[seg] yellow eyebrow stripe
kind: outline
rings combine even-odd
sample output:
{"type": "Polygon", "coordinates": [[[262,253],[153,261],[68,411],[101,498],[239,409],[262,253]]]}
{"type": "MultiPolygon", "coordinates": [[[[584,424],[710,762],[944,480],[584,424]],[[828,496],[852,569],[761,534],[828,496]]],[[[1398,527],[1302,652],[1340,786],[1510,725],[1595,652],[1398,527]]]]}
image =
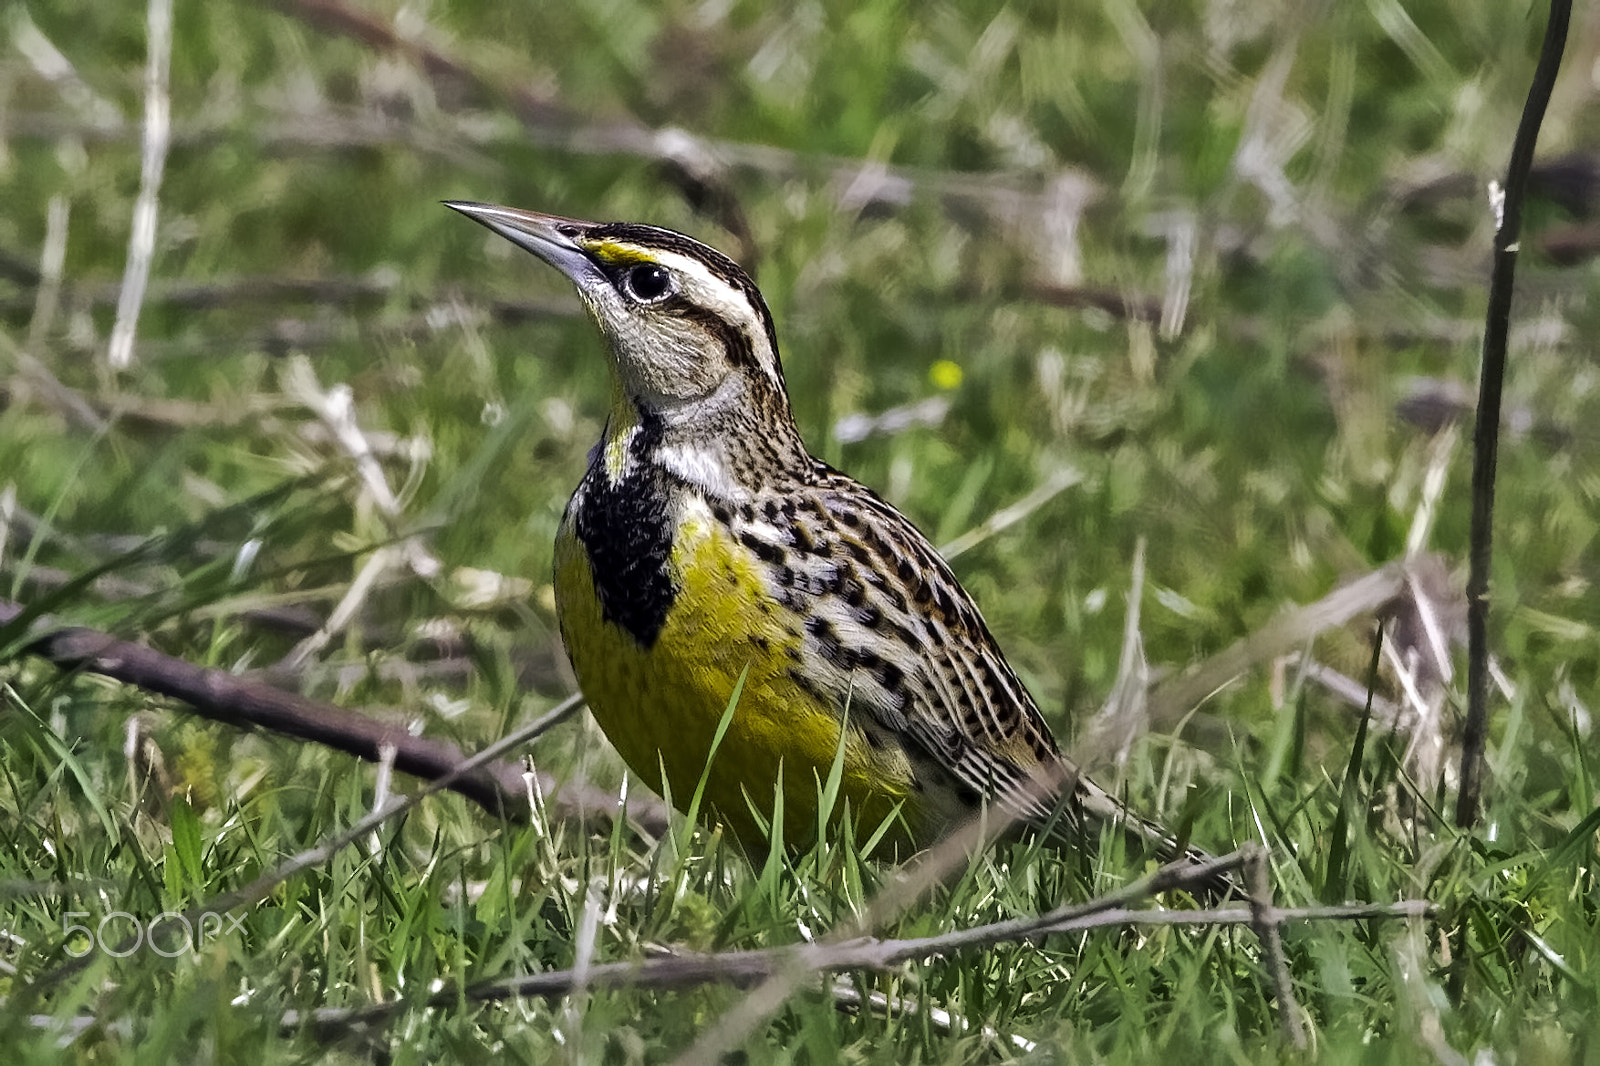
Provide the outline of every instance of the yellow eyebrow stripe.
{"type": "Polygon", "coordinates": [[[585,250],[609,263],[620,266],[642,263],[653,263],[657,260],[648,252],[635,246],[603,240],[585,244],[585,250]]]}

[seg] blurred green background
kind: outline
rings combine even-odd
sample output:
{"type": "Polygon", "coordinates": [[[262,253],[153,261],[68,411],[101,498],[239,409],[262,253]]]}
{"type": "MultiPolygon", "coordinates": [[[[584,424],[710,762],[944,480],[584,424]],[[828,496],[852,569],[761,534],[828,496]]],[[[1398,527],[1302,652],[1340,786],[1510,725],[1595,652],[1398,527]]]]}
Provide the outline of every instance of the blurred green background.
{"type": "MultiPolygon", "coordinates": [[[[58,0],[11,6],[0,67],[0,574],[8,596],[214,666],[276,669],[279,682],[476,745],[570,691],[548,589],[552,535],[602,424],[607,386],[599,338],[556,273],[437,204],[454,197],[679,228],[727,251],[753,271],[774,311],[798,422],[815,452],[882,492],[941,544],[961,543],[956,570],[1068,747],[1115,685],[1136,546],[1146,545],[1141,637],[1155,673],[1184,669],[1404,552],[1433,462],[1448,476],[1420,547],[1442,557],[1439,603],[1454,612],[1467,538],[1470,417],[1493,222],[1485,186],[1502,174],[1544,27],[1544,9],[1522,3],[894,3],[579,0],[564,4],[177,1],[170,69],[171,140],[159,186],[153,263],[129,369],[106,361],[141,176],[147,33],[141,6],[58,0]],[[285,660],[371,562],[373,548],[414,535],[440,565],[389,565],[327,648],[285,660]],[[386,514],[319,410],[345,391],[398,503],[386,514]],[[69,576],[109,562],[119,584],[63,585],[69,576]],[[118,553],[160,532],[181,533],[132,559],[118,553]]],[[[1491,814],[1560,840],[1592,806],[1585,741],[1600,659],[1594,538],[1600,507],[1594,326],[1600,22],[1580,11],[1543,135],[1518,280],[1494,569],[1495,645],[1514,711],[1497,719],[1491,814]]],[[[121,760],[132,712],[166,761],[156,791],[194,805],[220,842],[240,811],[270,810],[271,832],[296,840],[364,795],[348,760],[168,714],[134,693],[57,677],[18,658],[0,669],[14,705],[0,716],[13,785],[0,799],[20,856],[48,853],[23,822],[87,819],[80,799],[46,796],[62,765],[34,742],[43,728],[77,746],[86,782],[134,806],[127,828],[80,854],[98,878],[138,853],[140,795],[121,760]]],[[[1182,743],[1144,742],[1124,773],[1142,807],[1178,813],[1191,780],[1211,787],[1195,836],[1216,846],[1253,835],[1240,781],[1253,780],[1288,809],[1341,775],[1359,710],[1279,663],[1209,699],[1182,743]]],[[[611,786],[621,770],[581,723],[539,748],[540,764],[611,786]]],[[[1367,613],[1310,649],[1329,668],[1363,678],[1373,622],[1367,613]]],[[[480,816],[450,800],[424,823],[470,849],[480,816]]],[[[67,872],[24,858],[10,877],[72,880],[67,872]]],[[[1363,883],[1375,893],[1404,881],[1399,865],[1363,883]]],[[[1583,1030],[1553,1006],[1556,1045],[1583,1030]]]]}

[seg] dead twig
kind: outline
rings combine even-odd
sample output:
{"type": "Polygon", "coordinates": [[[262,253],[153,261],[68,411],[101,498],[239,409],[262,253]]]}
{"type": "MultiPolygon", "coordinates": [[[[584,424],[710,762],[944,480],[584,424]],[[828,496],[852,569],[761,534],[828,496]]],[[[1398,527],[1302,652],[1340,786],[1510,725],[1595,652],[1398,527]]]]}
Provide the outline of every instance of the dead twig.
{"type": "Polygon", "coordinates": [[[1071,467],[1064,467],[1055,471],[1043,483],[1021,499],[995,512],[979,524],[939,547],[939,553],[948,561],[970,550],[997,534],[1025,519],[1066,490],[1082,481],[1083,473],[1071,467]]]}
{"type": "MultiPolygon", "coordinates": [[[[395,769],[429,781],[449,780],[451,789],[495,815],[522,823],[529,819],[522,769],[514,763],[493,763],[469,774],[459,773],[465,756],[453,743],[410,734],[402,725],[382,723],[360,714],[277,689],[215,669],[202,668],[144,646],[117,639],[110,634],[83,627],[66,627],[47,631],[29,640],[25,649],[63,669],[97,673],[185,703],[201,716],[235,726],[256,726],[275,733],[307,740],[375,762],[384,744],[395,746],[395,769]]],[[[21,605],[0,600],[0,626],[10,622],[23,613],[21,605]]],[[[547,792],[556,793],[555,782],[544,782],[547,792]]]]}
{"type": "MultiPolygon", "coordinates": [[[[784,947],[705,954],[677,954],[651,960],[592,964],[581,974],[575,969],[539,973],[440,990],[419,1005],[451,1008],[463,998],[476,1003],[521,998],[556,998],[570,994],[582,980],[584,988],[683,989],[714,983],[749,986],[792,974],[797,982],[819,974],[852,971],[888,971],[905,964],[1008,943],[1033,942],[1049,936],[1120,925],[1247,925],[1259,921],[1255,908],[1240,906],[1190,911],[1130,908],[1129,904],[1170,889],[1191,886],[1241,866],[1247,857],[1240,851],[1205,865],[1170,864],[1116,893],[1029,919],[1016,919],[921,938],[883,939],[864,937],[784,947]]],[[[1392,903],[1281,909],[1271,912],[1277,922],[1410,918],[1431,915],[1433,908],[1425,900],[1392,903]]],[[[329,1008],[285,1014],[285,1027],[311,1025],[326,1032],[385,1022],[409,1005],[396,1000],[363,1008],[329,1008]]],[[[705,1054],[728,1045],[703,1039],[679,1061],[716,1061],[705,1054]]]]}
{"type": "Polygon", "coordinates": [[[1268,851],[1257,844],[1241,849],[1244,854],[1243,871],[1249,893],[1252,926],[1262,947],[1284,1037],[1295,1049],[1304,1050],[1307,1046],[1307,1035],[1299,1006],[1293,995],[1292,983],[1281,935],[1282,914],[1273,904],[1268,851]]]}
{"type": "Polygon", "coordinates": [[[1116,680],[1102,707],[1091,719],[1084,731],[1081,747],[1110,757],[1120,771],[1125,765],[1134,741],[1148,730],[1148,703],[1150,671],[1140,624],[1145,568],[1146,541],[1142,534],[1136,542],[1131,571],[1121,650],[1116,680]]]}
{"type": "MultiPolygon", "coordinates": [[[[1042,281],[1024,282],[1020,295],[1029,301],[1067,309],[1088,309],[1098,311],[1117,319],[1154,324],[1163,320],[1163,307],[1161,298],[1128,290],[1120,290],[1081,284],[1058,284],[1042,281]]],[[[1173,328],[1181,332],[1181,324],[1173,328]]],[[[976,296],[976,290],[968,295],[976,296]]]]}
{"type": "MultiPolygon", "coordinates": [[[[307,678],[328,679],[342,691],[366,677],[412,685],[427,683],[460,684],[477,675],[481,666],[472,658],[472,642],[460,633],[436,631],[417,636],[419,628],[362,624],[360,645],[351,658],[291,669],[279,663],[243,675],[291,691],[304,687],[307,678]],[[403,647],[407,657],[374,659],[370,651],[403,647]]],[[[335,598],[336,589],[303,588],[279,596],[254,594],[238,600],[221,600],[187,609],[186,617],[197,620],[225,620],[298,640],[320,631],[326,616],[309,605],[335,598]]],[[[513,647],[508,654],[520,687],[544,692],[565,684],[557,659],[562,655],[557,645],[513,647]]],[[[155,574],[147,581],[104,572],[81,590],[111,602],[157,597],[164,587],[155,574]]],[[[0,564],[0,574],[14,579],[14,591],[48,593],[64,589],[78,579],[72,572],[35,563],[12,574],[0,564]]],[[[0,492],[0,550],[4,549],[14,512],[0,492]]]]}
{"type": "MultiPolygon", "coordinates": [[[[878,894],[855,921],[846,923],[821,943],[803,946],[776,960],[761,982],[743,1001],[729,1010],[676,1061],[682,1065],[714,1061],[731,1052],[777,1011],[818,969],[815,958],[792,954],[797,951],[822,952],[824,960],[831,949],[850,951],[854,946],[905,943],[873,940],[864,934],[884,925],[908,909],[926,891],[964,863],[974,850],[986,848],[1013,826],[1017,815],[991,809],[972,819],[907,867],[903,876],[878,894]]],[[[1086,920],[1091,928],[1113,909],[1180,886],[1213,886],[1239,868],[1242,856],[1238,852],[1197,865],[1184,861],[1168,864],[1117,891],[1080,905],[1065,906],[1040,917],[996,923],[916,941],[918,948],[901,960],[891,952],[878,962],[862,966],[842,965],[838,969],[879,969],[902,961],[1011,941],[1036,939],[1086,920]]],[[[1116,924],[1122,918],[1112,918],[1102,924],[1116,924]]]]}

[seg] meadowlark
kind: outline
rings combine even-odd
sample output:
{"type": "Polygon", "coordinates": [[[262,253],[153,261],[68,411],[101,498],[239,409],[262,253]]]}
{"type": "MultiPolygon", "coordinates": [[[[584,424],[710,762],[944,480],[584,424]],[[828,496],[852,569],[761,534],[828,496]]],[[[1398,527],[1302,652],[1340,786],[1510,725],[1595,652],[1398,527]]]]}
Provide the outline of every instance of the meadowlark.
{"type": "Polygon", "coordinates": [[[862,834],[890,827],[880,839],[901,852],[926,846],[990,802],[1024,823],[1065,832],[1081,818],[1119,821],[1168,857],[1180,847],[1160,826],[1133,814],[1064,757],[1030,695],[1009,665],[970,596],[918,528],[877,494],[809,454],[792,418],[771,315],[754,282],[733,260],[690,237],[645,224],[587,222],[469,201],[446,204],[557,268],[574,284],[610,348],[611,398],[604,434],[564,515],[556,542],[554,587],[559,624],[570,660],[594,717],[635,775],[683,807],[704,779],[703,807],[748,846],[765,849],[780,801],[783,840],[801,846],[816,835],[820,790],[843,753],[837,794],[862,834]]]}

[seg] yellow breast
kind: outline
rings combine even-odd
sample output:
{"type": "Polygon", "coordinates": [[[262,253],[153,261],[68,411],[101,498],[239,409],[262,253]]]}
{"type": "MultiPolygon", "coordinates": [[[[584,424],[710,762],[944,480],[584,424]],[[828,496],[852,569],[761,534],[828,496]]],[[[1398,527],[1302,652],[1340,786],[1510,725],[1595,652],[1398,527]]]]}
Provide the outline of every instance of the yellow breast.
{"type": "MultiPolygon", "coordinates": [[[[604,617],[587,550],[570,528],[564,528],[556,545],[555,591],[561,630],[580,686],[596,720],[634,773],[658,792],[663,790],[663,771],[674,803],[684,809],[705,777],[704,810],[721,821],[756,854],[765,850],[767,840],[750,808],[771,821],[775,794],[781,788],[785,843],[801,847],[815,838],[819,795],[839,752],[841,711],[800,685],[791,671],[800,669],[800,620],[770,597],[757,560],[708,514],[692,510],[677,523],[667,564],[676,593],[655,641],[645,648],[634,635],[604,617]],[[726,732],[708,766],[713,740],[742,675],[745,679],[726,732]]],[[[917,825],[910,764],[897,745],[873,748],[854,727],[845,738],[838,816],[847,803],[860,834],[870,834],[899,809],[903,814],[884,842],[902,850],[908,842],[905,827],[917,825]]]]}

